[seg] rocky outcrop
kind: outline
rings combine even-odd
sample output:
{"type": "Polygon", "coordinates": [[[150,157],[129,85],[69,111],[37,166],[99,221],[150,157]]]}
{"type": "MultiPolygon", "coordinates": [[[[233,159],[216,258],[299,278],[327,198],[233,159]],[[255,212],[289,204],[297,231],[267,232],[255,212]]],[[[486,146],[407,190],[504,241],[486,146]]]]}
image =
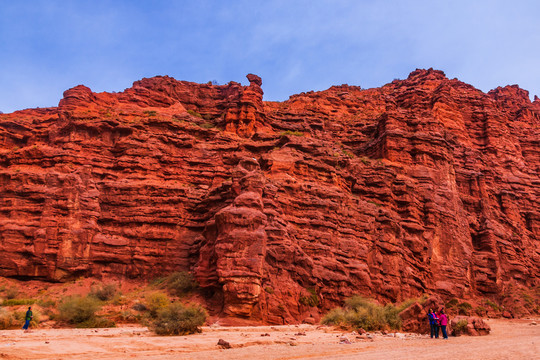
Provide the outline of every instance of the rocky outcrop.
{"type": "MultiPolygon", "coordinates": [[[[193,271],[213,312],[225,316],[240,316],[275,323],[315,319],[353,294],[371,295],[381,301],[396,301],[433,292],[444,298],[502,297],[539,286],[540,180],[540,103],[517,86],[500,87],[487,94],[433,69],[412,71],[409,77],[372,90],[343,84],[324,91],[298,94],[283,102],[264,102],[261,78],[248,74],[249,86],[233,82],[223,85],[197,84],[165,77],[142,79],[121,93],[95,93],[82,85],[66,91],[57,108],[26,110],[0,116],[0,276],[57,281],[83,276],[149,279],[176,270],[193,271]]],[[[524,300],[522,314],[535,310],[524,300]]]]}
{"type": "Polygon", "coordinates": [[[241,159],[233,174],[232,191],[236,196],[231,204],[216,213],[213,220],[207,223],[205,233],[206,237],[205,242],[200,251],[199,261],[196,267],[199,283],[204,287],[212,287],[217,285],[224,293],[225,314],[230,315],[248,317],[252,315],[252,308],[257,301],[261,292],[261,281],[263,274],[263,267],[267,244],[267,237],[265,229],[267,222],[267,218],[263,211],[264,207],[262,197],[262,193],[264,185],[264,176],[260,170],[258,162],[253,158],[241,159]]]}
{"type": "Polygon", "coordinates": [[[491,330],[490,326],[482,319],[478,317],[457,316],[451,320],[449,326],[450,331],[449,334],[453,336],[467,335],[472,336],[477,336],[488,335],[491,330]]]}

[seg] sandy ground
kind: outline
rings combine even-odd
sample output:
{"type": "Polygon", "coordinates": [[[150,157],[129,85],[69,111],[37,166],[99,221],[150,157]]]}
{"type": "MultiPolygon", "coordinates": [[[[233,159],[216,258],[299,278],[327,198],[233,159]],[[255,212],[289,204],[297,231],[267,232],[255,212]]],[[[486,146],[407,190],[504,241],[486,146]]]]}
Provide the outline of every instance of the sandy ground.
{"type": "Polygon", "coordinates": [[[25,333],[21,330],[0,331],[0,359],[138,359],[199,359],[203,360],[232,359],[255,359],[259,360],[276,359],[443,359],[540,359],[540,325],[531,325],[531,320],[489,320],[492,330],[491,335],[479,337],[463,336],[446,340],[411,334],[373,334],[371,338],[358,338],[355,333],[337,331],[330,328],[305,325],[293,326],[231,327],[204,327],[203,333],[189,336],[159,337],[154,335],[145,328],[128,327],[109,329],[54,329],[34,330],[30,333],[25,333]],[[217,345],[219,338],[228,341],[233,348],[223,350],[217,345]],[[345,338],[352,343],[341,343],[345,338]]]}

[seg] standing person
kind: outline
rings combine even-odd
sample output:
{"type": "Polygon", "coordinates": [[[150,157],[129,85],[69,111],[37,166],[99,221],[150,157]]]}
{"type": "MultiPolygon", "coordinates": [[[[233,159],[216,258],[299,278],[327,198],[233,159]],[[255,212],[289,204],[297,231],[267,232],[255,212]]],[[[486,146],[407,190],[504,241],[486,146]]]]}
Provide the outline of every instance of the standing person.
{"type": "Polygon", "coordinates": [[[434,326],[435,324],[435,338],[437,338],[439,337],[440,321],[440,317],[439,319],[440,313],[439,311],[433,313],[435,321],[434,326]]]}
{"type": "Polygon", "coordinates": [[[428,319],[429,321],[431,338],[437,337],[436,336],[437,324],[437,320],[436,315],[430,307],[428,314],[428,319]]]}
{"type": "Polygon", "coordinates": [[[27,313],[26,311],[25,319],[25,323],[22,329],[26,331],[24,332],[28,332],[29,331],[28,328],[33,317],[33,313],[32,312],[31,307],[29,307],[27,313]]]}
{"type": "Polygon", "coordinates": [[[448,319],[446,314],[444,312],[442,308],[440,311],[440,315],[439,319],[442,333],[443,337],[443,339],[448,339],[448,337],[446,329],[448,323],[448,319]]]}

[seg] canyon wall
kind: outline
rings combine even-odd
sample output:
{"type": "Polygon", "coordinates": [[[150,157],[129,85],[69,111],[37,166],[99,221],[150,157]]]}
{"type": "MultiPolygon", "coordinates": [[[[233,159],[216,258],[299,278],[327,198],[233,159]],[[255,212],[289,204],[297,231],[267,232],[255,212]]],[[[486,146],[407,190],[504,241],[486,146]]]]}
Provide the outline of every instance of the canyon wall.
{"type": "Polygon", "coordinates": [[[193,272],[215,314],[280,323],[318,316],[353,294],[371,295],[382,301],[397,301],[425,293],[464,298],[498,296],[517,288],[531,288],[540,286],[540,99],[531,102],[526,91],[511,85],[485,93],[435,70],[415,70],[409,77],[372,90],[346,85],[295,95],[283,102],[264,102],[261,78],[248,74],[249,87],[233,82],[223,85],[199,84],[162,77],[139,80],[122,93],[95,93],[81,85],[66,91],[57,108],[24,110],[0,115],[0,276],[63,282],[81,276],[148,280],[178,270],[193,272]]]}

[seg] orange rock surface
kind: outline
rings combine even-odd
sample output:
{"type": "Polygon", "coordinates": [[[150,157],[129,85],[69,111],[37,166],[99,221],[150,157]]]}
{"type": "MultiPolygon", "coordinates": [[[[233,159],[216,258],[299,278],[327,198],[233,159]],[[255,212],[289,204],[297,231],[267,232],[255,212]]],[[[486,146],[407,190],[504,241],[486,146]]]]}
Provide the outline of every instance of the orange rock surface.
{"type": "Polygon", "coordinates": [[[540,206],[540,100],[530,101],[527,92],[514,85],[495,89],[487,94],[455,79],[449,80],[441,70],[415,70],[409,77],[372,90],[343,84],[324,91],[298,94],[283,102],[264,102],[261,78],[248,74],[249,87],[234,82],[224,85],[199,84],[162,77],[139,80],[122,93],[95,93],[81,85],[66,91],[57,108],[24,110],[0,115],[0,276],[60,282],[81,276],[148,279],[180,269],[194,273],[213,312],[226,316],[249,318],[278,323],[314,318],[354,294],[370,295],[382,301],[397,301],[427,293],[460,298],[502,295],[510,289],[540,286],[540,206]]]}

